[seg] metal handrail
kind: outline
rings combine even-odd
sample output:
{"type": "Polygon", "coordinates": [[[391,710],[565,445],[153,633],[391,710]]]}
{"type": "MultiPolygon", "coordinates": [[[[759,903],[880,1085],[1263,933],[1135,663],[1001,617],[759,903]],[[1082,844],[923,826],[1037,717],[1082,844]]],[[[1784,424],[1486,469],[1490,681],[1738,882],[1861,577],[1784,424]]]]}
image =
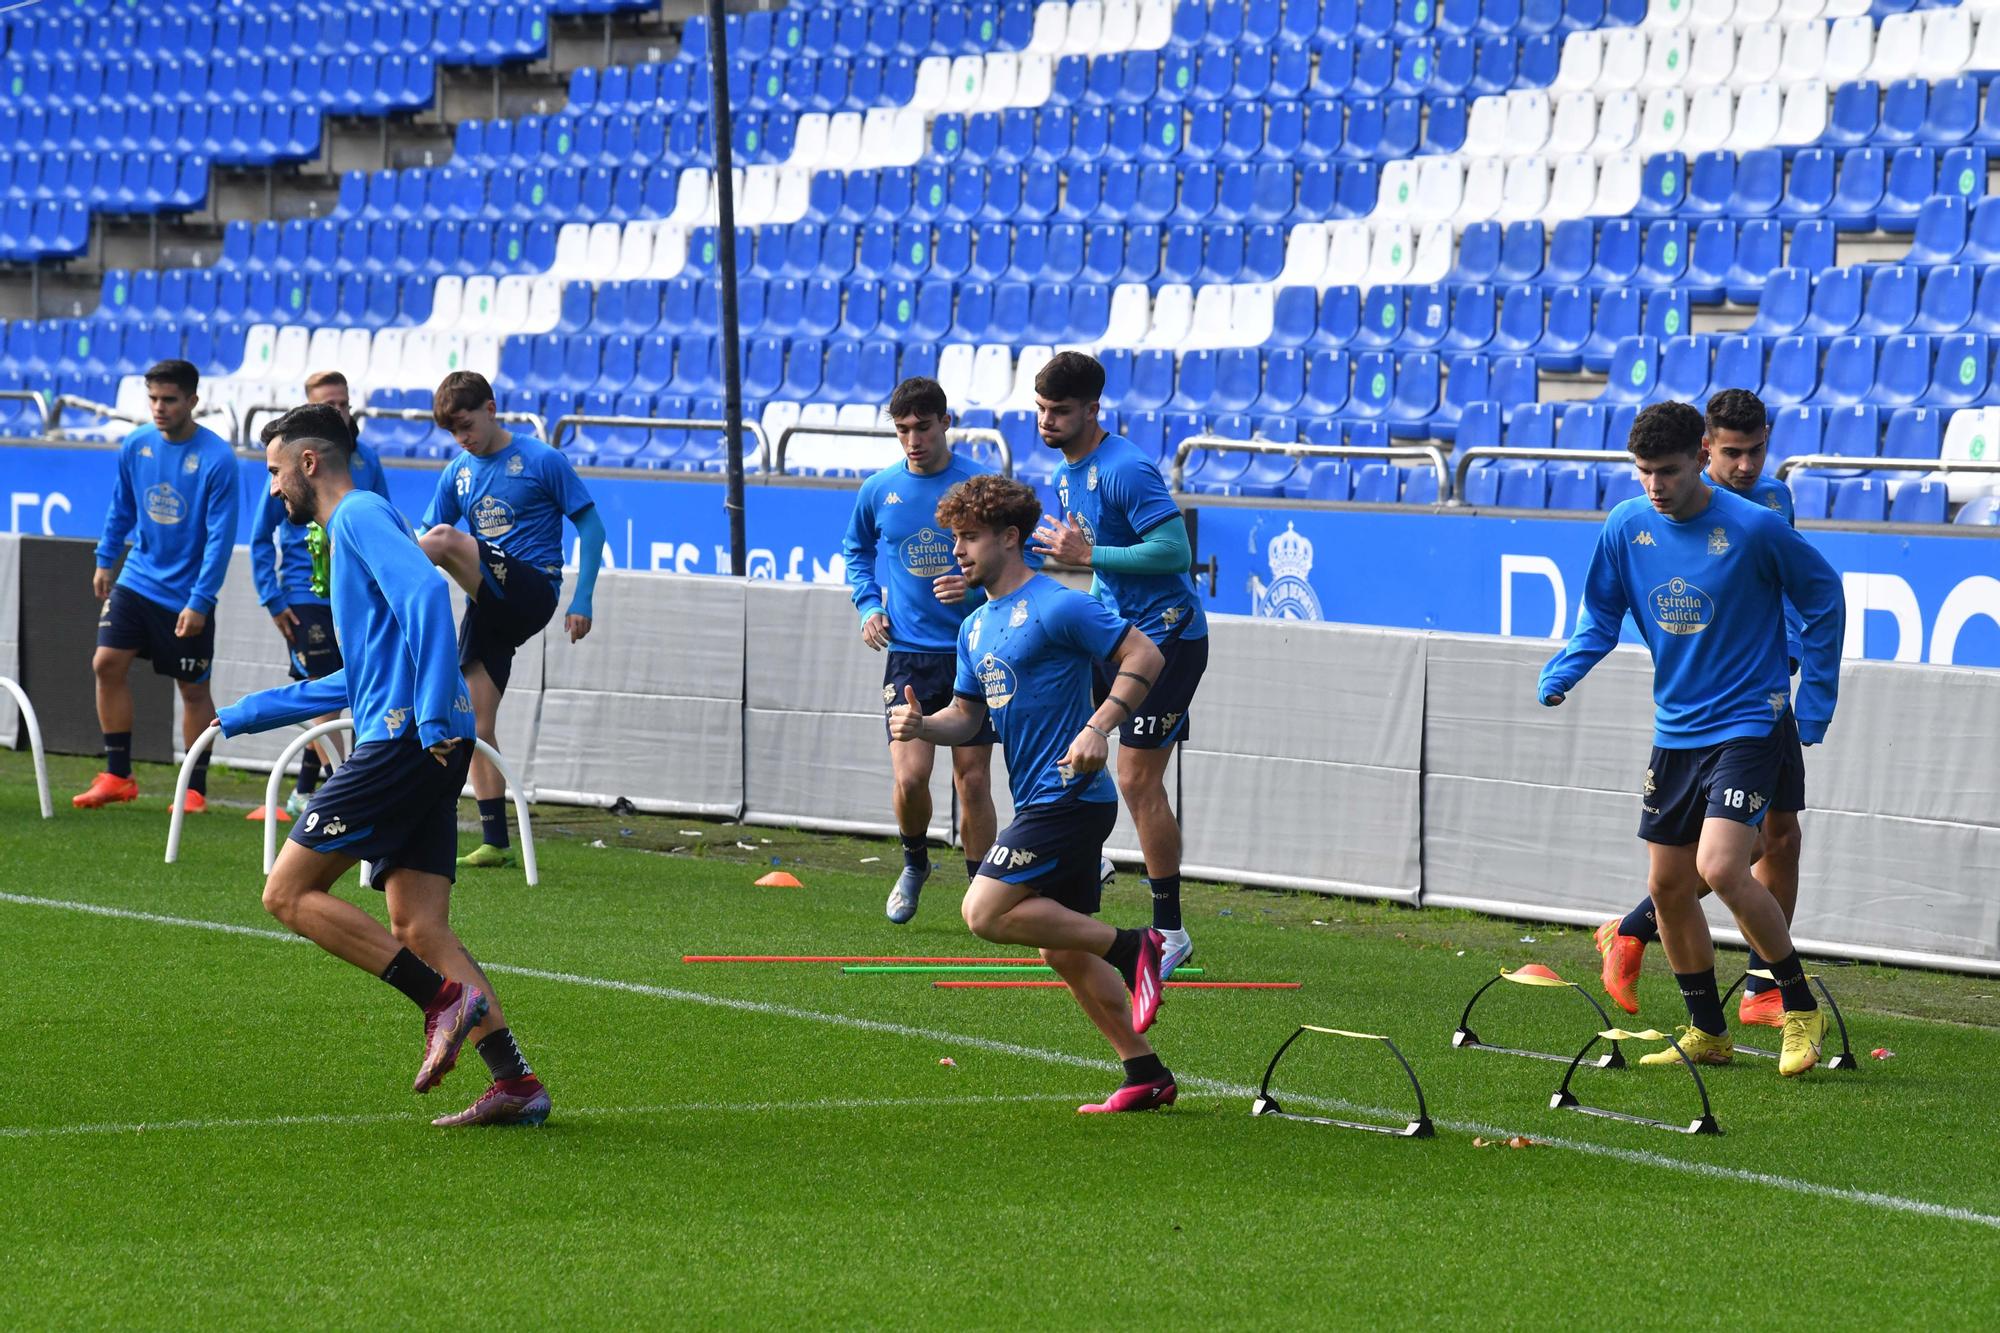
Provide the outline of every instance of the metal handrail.
{"type": "Polygon", "coordinates": [[[51,408],[48,396],[39,390],[23,389],[0,389],[0,400],[26,401],[32,404],[40,414],[42,422],[41,433],[46,436],[49,431],[51,408]]]}
{"type": "MultiPolygon", "coordinates": [[[[368,418],[435,422],[434,412],[420,408],[403,408],[371,407],[365,406],[352,409],[351,415],[357,420],[368,418]]],[[[546,421],[540,414],[526,412],[506,411],[496,413],[496,420],[505,423],[523,423],[533,427],[538,438],[553,444],[546,421]]],[[[261,406],[252,412],[266,410],[261,406]]]]}
{"type": "MultiPolygon", "coordinates": [[[[827,436],[895,440],[899,438],[894,431],[879,428],[829,427],[795,424],[782,431],[777,438],[774,472],[780,476],[788,475],[786,461],[789,440],[796,435],[827,436]]],[[[1014,472],[1011,445],[998,429],[980,427],[950,428],[946,433],[947,442],[954,444],[986,441],[996,445],[1000,454],[1002,475],[1012,478],[1014,472]]]]}
{"type": "Polygon", "coordinates": [[[1175,450],[1171,479],[1173,492],[1184,493],[1186,459],[1197,449],[1319,459],[1360,458],[1395,461],[1407,459],[1428,462],[1437,476],[1441,502],[1449,501],[1456,493],[1451,472],[1443,450],[1434,445],[1341,446],[1236,439],[1209,435],[1195,435],[1183,439],[1175,450]]]}
{"type": "MultiPolygon", "coordinates": [[[[55,397],[51,405],[44,409],[45,416],[43,438],[52,439],[59,437],[61,419],[65,408],[76,408],[106,419],[142,426],[148,419],[79,395],[62,394],[55,397]]],[[[230,424],[222,436],[235,448],[240,421],[235,408],[228,404],[220,404],[196,413],[195,420],[219,415],[228,418],[230,424]]],[[[11,392],[6,396],[18,396],[11,392]]]]}
{"type": "Polygon", "coordinates": [[[1782,460],[1777,471],[1778,478],[1783,481],[1791,472],[1806,468],[1839,470],[1953,472],[1970,472],[1989,473],[2000,472],[2000,460],[1973,460],[1951,461],[1939,459],[1913,459],[1869,457],[1850,457],[1835,455],[1799,455],[1782,460]]]}
{"type": "MultiPolygon", "coordinates": [[[[678,430],[705,430],[728,431],[728,422],[716,419],[666,418],[586,414],[573,414],[559,417],[554,424],[554,434],[548,439],[553,447],[561,450],[565,436],[576,426],[597,426],[678,430]]],[[[743,429],[751,433],[758,441],[758,468],[766,467],[772,455],[770,440],[760,424],[746,418],[742,424],[743,429]]]]}
{"type": "MultiPolygon", "coordinates": [[[[1540,461],[1563,461],[1593,463],[1632,462],[1628,451],[1549,448],[1522,448],[1489,445],[1472,447],[1456,453],[1454,497],[1463,496],[1465,478],[1473,462],[1480,459],[1506,459],[1540,461]]],[[[1452,503],[1463,503],[1458,498],[1452,503]]]]}

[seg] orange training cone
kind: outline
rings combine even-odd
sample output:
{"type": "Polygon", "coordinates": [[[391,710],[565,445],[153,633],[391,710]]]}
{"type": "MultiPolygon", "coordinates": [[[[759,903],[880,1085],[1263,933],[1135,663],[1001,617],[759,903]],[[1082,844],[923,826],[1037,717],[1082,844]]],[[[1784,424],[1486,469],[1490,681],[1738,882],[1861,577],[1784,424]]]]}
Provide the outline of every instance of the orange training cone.
{"type": "Polygon", "coordinates": [[[755,885],[759,887],[803,887],[800,881],[788,872],[780,871],[773,871],[755,881],[755,885]]]}

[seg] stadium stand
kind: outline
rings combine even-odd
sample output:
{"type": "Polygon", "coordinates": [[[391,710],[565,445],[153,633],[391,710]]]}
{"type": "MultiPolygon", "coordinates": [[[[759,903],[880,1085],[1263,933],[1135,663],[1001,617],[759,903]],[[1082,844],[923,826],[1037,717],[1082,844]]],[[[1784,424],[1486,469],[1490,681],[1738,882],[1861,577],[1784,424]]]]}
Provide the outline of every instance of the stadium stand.
{"type": "MultiPolygon", "coordinates": [[[[1191,436],[1381,446],[1429,439],[1462,448],[1614,448],[1638,405],[1741,385],[1776,411],[1773,453],[1951,460],[1953,439],[1981,439],[2000,329],[2000,199],[1988,198],[1989,154],[2000,149],[2000,8],[1827,0],[953,0],[841,7],[801,3],[728,17],[744,397],[764,427],[868,422],[898,377],[936,373],[965,417],[1029,444],[1032,370],[1058,345],[1099,348],[1119,426],[1165,459],[1191,436]]],[[[695,17],[663,59],[574,69],[560,111],[455,122],[448,161],[344,175],[327,216],[227,224],[215,262],[200,268],[106,271],[93,315],[9,323],[1,340],[8,382],[131,405],[137,368],[178,350],[204,366],[211,402],[262,403],[309,365],[341,364],[374,406],[422,407],[435,380],[461,366],[495,376],[513,410],[687,419],[720,415],[715,200],[705,20],[695,17]]],[[[86,254],[95,215],[180,215],[206,205],[212,169],[311,161],[329,118],[390,118],[434,106],[438,69],[542,58],[555,16],[643,5],[390,3],[322,8],[180,0],[147,9],[87,1],[7,15],[0,69],[0,259],[48,262],[86,254]]],[[[1191,492],[1425,504],[1437,499],[1423,471],[1200,450],[1187,461],[1191,492]]],[[[1866,521],[1991,521],[1976,476],[1828,476],[1828,513],[1866,521]]],[[[1511,507],[1595,510],[1630,492],[1627,468],[1503,461],[1473,470],[1478,499],[1511,507]]],[[[616,426],[578,431],[565,446],[596,466],[713,471],[723,451],[714,432],[616,426]]],[[[445,446],[421,423],[381,422],[385,452],[426,457],[445,446]]],[[[806,448],[805,470],[865,470],[854,450],[806,448]]],[[[0,401],[0,430],[26,419],[23,404],[0,401]]]]}

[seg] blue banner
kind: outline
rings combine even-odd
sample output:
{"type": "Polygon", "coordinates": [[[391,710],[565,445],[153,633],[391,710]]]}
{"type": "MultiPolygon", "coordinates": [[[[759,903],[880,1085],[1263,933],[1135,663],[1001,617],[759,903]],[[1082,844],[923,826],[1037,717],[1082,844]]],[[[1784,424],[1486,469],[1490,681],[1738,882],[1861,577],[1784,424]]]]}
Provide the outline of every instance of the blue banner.
{"type": "MultiPolygon", "coordinates": [[[[1599,525],[1595,520],[1233,506],[1197,507],[1197,557],[1216,564],[1210,611],[1536,638],[1564,638],[1574,627],[1584,574],[1599,525]]],[[[1808,535],[1842,575],[1848,600],[1848,657],[2000,667],[2000,579],[1989,573],[2000,554],[1987,529],[1960,536],[1814,528],[1808,535]]],[[[614,568],[720,575],[729,569],[728,525],[721,480],[595,475],[586,478],[607,530],[607,564],[614,568]]],[[[844,582],[840,543],[855,496],[852,488],[750,481],[746,487],[748,573],[759,580],[844,582]]],[[[107,447],[0,446],[0,485],[7,531],[97,539],[110,498],[115,452],[107,447]]],[[[428,504],[440,466],[389,463],[392,496],[413,522],[428,504]]],[[[268,482],[260,462],[241,462],[246,501],[261,495],[268,482]]]]}

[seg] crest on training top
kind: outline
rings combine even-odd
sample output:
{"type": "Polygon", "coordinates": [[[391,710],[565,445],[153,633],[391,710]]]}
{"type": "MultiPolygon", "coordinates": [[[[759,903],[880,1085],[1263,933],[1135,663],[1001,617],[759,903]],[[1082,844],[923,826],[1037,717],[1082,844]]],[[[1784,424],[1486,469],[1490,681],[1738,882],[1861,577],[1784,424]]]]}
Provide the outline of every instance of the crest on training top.
{"type": "Polygon", "coordinates": [[[1730,548],[1730,543],[1724,528],[1718,526],[1712,530],[1708,540],[1708,554],[1713,555],[1720,555],[1726,553],[1730,548]]]}
{"type": "Polygon", "coordinates": [[[1087,471],[1086,484],[1088,490],[1094,491],[1098,488],[1099,476],[1099,471],[1096,463],[1092,463],[1087,471]]]}
{"type": "Polygon", "coordinates": [[[1009,623],[1010,627],[1019,627],[1025,624],[1029,613],[1027,602],[1023,600],[1015,604],[1010,616],[1009,623]]]}
{"type": "Polygon", "coordinates": [[[200,462],[199,457],[191,455],[185,459],[183,466],[183,471],[188,474],[194,474],[199,470],[200,462]]]}
{"type": "Polygon", "coordinates": [[[525,461],[518,454],[508,460],[505,470],[508,476],[519,476],[525,471],[525,461]]]}

